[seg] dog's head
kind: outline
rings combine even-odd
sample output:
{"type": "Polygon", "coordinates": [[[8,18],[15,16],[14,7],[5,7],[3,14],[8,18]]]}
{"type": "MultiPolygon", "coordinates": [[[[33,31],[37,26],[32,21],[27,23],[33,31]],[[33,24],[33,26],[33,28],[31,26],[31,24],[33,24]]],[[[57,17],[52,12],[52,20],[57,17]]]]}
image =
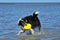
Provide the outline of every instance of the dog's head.
{"type": "Polygon", "coordinates": [[[25,24],[25,22],[21,19],[18,20],[18,25],[20,26],[24,26],[25,24]]]}
{"type": "Polygon", "coordinates": [[[29,23],[27,23],[21,19],[18,21],[18,25],[23,27],[24,29],[28,30],[33,26],[29,23]]]}

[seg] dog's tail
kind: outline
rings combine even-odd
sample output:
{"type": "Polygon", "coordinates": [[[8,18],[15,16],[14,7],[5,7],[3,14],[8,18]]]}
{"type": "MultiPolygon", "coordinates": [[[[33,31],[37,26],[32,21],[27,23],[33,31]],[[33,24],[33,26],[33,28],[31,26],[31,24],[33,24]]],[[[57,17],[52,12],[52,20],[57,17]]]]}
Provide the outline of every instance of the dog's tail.
{"type": "Polygon", "coordinates": [[[33,16],[38,16],[39,12],[37,11],[36,10],[33,14],[33,16]]]}

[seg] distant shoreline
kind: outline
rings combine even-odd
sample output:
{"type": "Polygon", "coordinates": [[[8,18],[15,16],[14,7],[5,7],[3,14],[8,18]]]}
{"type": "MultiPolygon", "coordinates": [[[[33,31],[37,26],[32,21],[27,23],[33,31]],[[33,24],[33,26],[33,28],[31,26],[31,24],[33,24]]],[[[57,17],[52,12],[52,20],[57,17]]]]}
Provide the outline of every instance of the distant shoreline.
{"type": "Polygon", "coordinates": [[[51,3],[50,4],[52,3],[55,4],[56,3],[60,3],[60,2],[39,2],[37,3],[33,2],[35,3],[29,2],[30,3],[22,2],[0,2],[0,4],[8,4],[6,3],[11,4],[45,4],[43,3],[47,4],[51,3]]]}

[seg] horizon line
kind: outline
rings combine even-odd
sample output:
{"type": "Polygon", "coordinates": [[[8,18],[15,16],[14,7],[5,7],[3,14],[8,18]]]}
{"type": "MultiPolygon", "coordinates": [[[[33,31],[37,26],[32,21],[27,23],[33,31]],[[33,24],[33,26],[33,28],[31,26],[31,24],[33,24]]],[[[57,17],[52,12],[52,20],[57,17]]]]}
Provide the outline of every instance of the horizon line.
{"type": "Polygon", "coordinates": [[[0,2],[1,3],[60,3],[60,2],[0,2]]]}

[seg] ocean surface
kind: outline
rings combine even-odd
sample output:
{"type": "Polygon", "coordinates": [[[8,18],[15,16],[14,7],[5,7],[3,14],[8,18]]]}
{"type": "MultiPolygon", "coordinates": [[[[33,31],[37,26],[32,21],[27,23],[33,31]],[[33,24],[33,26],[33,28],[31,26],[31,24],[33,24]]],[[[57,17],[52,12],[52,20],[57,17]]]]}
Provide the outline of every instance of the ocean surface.
{"type": "MultiPolygon", "coordinates": [[[[20,37],[17,36],[18,31],[19,32],[19,30],[21,30],[20,26],[18,26],[18,20],[19,20],[19,18],[22,18],[26,16],[32,15],[34,11],[39,11],[39,15],[38,15],[39,20],[40,20],[42,27],[41,27],[41,35],[37,37],[34,37],[34,39],[31,38],[31,40],[60,40],[60,3],[0,3],[0,40],[30,40],[30,39],[26,39],[26,38],[21,39],[20,37]],[[38,37],[39,37],[39,38],[38,37]],[[38,39],[37,39],[38,38],[38,39]]],[[[27,32],[23,33],[26,34],[27,32]]]]}

